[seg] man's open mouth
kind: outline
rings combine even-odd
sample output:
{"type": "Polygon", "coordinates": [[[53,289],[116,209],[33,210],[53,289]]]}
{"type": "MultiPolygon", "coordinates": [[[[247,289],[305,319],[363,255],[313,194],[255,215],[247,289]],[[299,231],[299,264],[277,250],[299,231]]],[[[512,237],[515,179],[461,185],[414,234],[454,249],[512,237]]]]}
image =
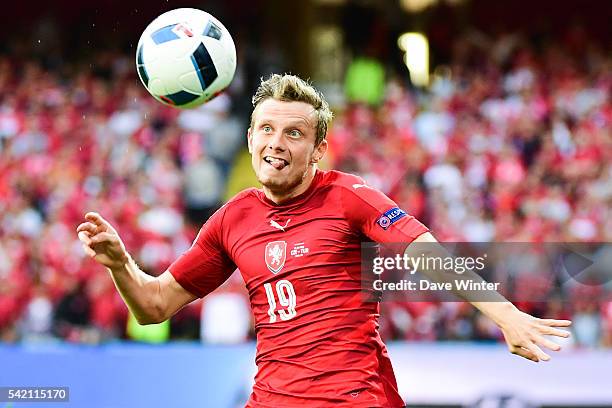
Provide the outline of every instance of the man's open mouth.
{"type": "Polygon", "coordinates": [[[264,156],[263,160],[278,170],[282,170],[283,168],[289,164],[287,161],[281,158],[274,157],[270,156],[264,156]]]}

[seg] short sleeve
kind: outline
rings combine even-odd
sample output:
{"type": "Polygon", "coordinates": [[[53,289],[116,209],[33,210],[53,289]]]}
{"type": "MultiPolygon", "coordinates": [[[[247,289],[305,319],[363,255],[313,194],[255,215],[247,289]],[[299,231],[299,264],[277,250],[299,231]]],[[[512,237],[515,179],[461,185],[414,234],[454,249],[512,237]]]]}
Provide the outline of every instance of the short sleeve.
{"type": "Polygon", "coordinates": [[[222,222],[226,207],[222,208],[213,214],[200,230],[192,246],[174,262],[170,266],[168,270],[182,287],[200,298],[205,296],[223,284],[230,276],[236,268],[232,260],[228,257],[223,244],[221,230],[222,222]]]}
{"type": "Polygon", "coordinates": [[[343,208],[347,211],[345,215],[353,227],[374,242],[383,243],[402,243],[403,249],[415,239],[422,234],[430,230],[415,218],[404,211],[392,200],[383,193],[366,185],[362,182],[346,186],[343,195],[343,208]]]}

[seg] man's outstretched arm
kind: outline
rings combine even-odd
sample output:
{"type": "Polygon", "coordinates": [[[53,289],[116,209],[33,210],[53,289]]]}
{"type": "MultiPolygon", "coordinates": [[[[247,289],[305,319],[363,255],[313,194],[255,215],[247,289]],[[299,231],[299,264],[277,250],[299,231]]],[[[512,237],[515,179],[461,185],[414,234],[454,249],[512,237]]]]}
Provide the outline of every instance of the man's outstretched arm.
{"type": "Polygon", "coordinates": [[[117,232],[108,221],[95,212],[90,212],[85,215],[86,221],[77,227],[78,236],[83,245],[85,253],[108,269],[117,289],[131,312],[140,324],[147,324],[158,323],[166,320],[197,297],[182,287],[168,270],[158,277],[153,277],[143,272],[137,265],[127,251],[117,232]]]}
{"type": "MultiPolygon", "coordinates": [[[[550,356],[541,350],[542,346],[554,351],[559,351],[561,347],[544,336],[549,335],[566,338],[571,334],[567,331],[558,328],[571,326],[570,320],[543,319],[537,318],[521,311],[499,293],[499,301],[489,302],[470,301],[469,297],[463,296],[461,292],[456,292],[456,294],[468,301],[498,325],[502,332],[510,352],[536,362],[549,360],[550,356]]],[[[431,233],[427,232],[421,235],[412,242],[420,243],[439,243],[431,233]]],[[[432,248],[430,255],[438,254],[442,256],[448,254],[440,244],[438,249],[432,248]]],[[[406,249],[406,255],[411,256],[410,244],[406,249]]],[[[441,276],[431,276],[438,280],[441,276]]],[[[474,277],[481,278],[472,272],[474,277]]],[[[427,270],[422,272],[427,274],[427,270]]]]}

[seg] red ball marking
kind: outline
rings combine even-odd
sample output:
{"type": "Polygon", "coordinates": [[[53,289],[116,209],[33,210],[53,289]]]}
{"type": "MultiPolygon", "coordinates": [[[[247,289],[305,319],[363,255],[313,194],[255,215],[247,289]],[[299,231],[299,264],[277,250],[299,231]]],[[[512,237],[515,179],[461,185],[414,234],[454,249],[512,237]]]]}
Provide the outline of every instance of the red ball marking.
{"type": "Polygon", "coordinates": [[[175,102],[165,96],[160,96],[160,100],[161,99],[165,102],[171,105],[175,105],[175,102]]]}

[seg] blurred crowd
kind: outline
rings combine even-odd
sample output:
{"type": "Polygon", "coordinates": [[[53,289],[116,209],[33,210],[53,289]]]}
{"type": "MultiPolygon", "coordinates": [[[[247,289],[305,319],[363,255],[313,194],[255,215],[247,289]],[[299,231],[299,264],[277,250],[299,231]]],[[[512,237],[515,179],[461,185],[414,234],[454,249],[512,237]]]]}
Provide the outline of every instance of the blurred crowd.
{"type": "MultiPolygon", "coordinates": [[[[382,190],[431,228],[438,240],[455,242],[612,242],[612,59],[607,51],[596,47],[578,30],[572,30],[565,39],[537,50],[518,33],[503,34],[493,40],[476,33],[468,33],[454,44],[452,64],[436,68],[429,90],[422,92],[408,89],[399,78],[388,80],[381,105],[349,104],[336,119],[330,137],[335,167],[360,174],[372,185],[382,190]]],[[[387,337],[418,340],[457,339],[499,339],[499,332],[492,322],[476,312],[469,304],[424,302],[402,303],[385,302],[381,329],[387,337]]],[[[600,300],[609,297],[611,280],[609,269],[600,285],[584,285],[573,282],[547,288],[546,302],[518,302],[521,309],[539,316],[574,319],[575,342],[582,345],[612,345],[612,302],[600,300]]],[[[518,287],[535,289],[543,285],[536,269],[517,276],[518,287]]]]}
{"type": "MultiPolygon", "coordinates": [[[[516,32],[490,39],[479,33],[468,33],[454,44],[452,64],[436,68],[429,90],[423,92],[404,86],[405,79],[388,79],[380,104],[373,106],[371,95],[364,95],[362,103],[348,104],[336,118],[330,137],[335,167],[362,175],[369,184],[382,190],[430,227],[437,239],[449,242],[612,242],[612,59],[609,52],[592,44],[580,29],[572,29],[563,40],[537,49],[516,32]]],[[[401,303],[385,302],[381,329],[387,337],[418,340],[457,339],[499,339],[499,332],[493,324],[465,303],[401,303]]],[[[612,344],[612,302],[600,300],[609,297],[612,279],[608,269],[603,285],[586,286],[572,282],[548,291],[549,302],[519,302],[520,309],[539,316],[574,319],[575,342],[583,345],[612,344]]],[[[521,286],[534,288],[541,284],[537,269],[519,276],[521,286]]]]}
{"type": "MultiPolygon", "coordinates": [[[[201,224],[221,204],[234,161],[244,142],[246,118],[232,107],[249,96],[240,72],[230,91],[198,109],[186,111],[170,109],[153,100],[135,78],[131,57],[112,52],[97,56],[95,70],[79,65],[62,72],[44,69],[39,63],[0,56],[0,341],[55,339],[92,343],[126,337],[127,310],[104,269],[85,256],[74,232],[87,210],[98,210],[117,227],[127,247],[144,271],[157,276],[190,245],[201,224]]],[[[537,51],[519,35],[514,33],[491,39],[471,34],[457,39],[451,64],[436,68],[429,89],[415,89],[404,77],[389,75],[377,104],[350,95],[335,107],[336,117],[329,134],[329,167],[356,173],[397,201],[399,205],[429,226],[440,241],[594,242],[612,241],[612,102],[612,59],[607,51],[571,42],[551,43],[537,51]]],[[[424,302],[407,304],[388,302],[382,305],[381,331],[387,339],[428,340],[501,340],[499,331],[467,304],[424,302]]],[[[222,289],[182,310],[170,323],[171,338],[200,338],[213,342],[237,342],[253,337],[247,296],[236,273],[222,289]]],[[[612,345],[612,305],[587,289],[551,294],[549,302],[522,302],[521,309],[547,317],[574,319],[574,343],[585,346],[612,345]]]]}
{"type": "Polygon", "coordinates": [[[89,209],[99,211],[117,227],[126,245],[145,271],[158,275],[190,245],[199,227],[221,203],[229,167],[242,142],[243,126],[230,110],[230,95],[222,95],[199,110],[181,111],[165,107],[151,98],[133,76],[131,62],[125,55],[110,55],[99,58],[97,69],[105,71],[108,79],[82,68],[68,77],[44,69],[36,62],[22,62],[0,57],[0,281],[0,331],[6,341],[25,335],[48,336],[87,341],[121,336],[125,329],[126,310],[105,270],[84,257],[82,249],[75,239],[75,229],[89,209]]]}

